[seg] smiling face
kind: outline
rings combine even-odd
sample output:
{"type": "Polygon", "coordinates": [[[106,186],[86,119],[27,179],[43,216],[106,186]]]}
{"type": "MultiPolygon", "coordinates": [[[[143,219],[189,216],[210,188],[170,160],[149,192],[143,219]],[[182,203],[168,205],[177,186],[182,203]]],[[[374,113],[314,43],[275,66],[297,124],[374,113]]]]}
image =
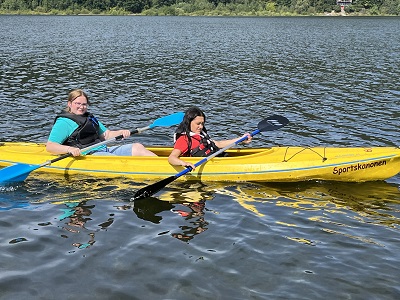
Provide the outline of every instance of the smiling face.
{"type": "Polygon", "coordinates": [[[87,98],[83,95],[76,97],[73,101],[69,101],[68,103],[69,111],[74,114],[78,115],[82,115],[87,112],[88,103],[87,98]]]}
{"type": "Polygon", "coordinates": [[[190,124],[190,128],[191,132],[195,133],[196,134],[200,134],[202,131],[204,127],[204,121],[205,123],[204,117],[200,116],[198,116],[192,120],[190,124]]]}

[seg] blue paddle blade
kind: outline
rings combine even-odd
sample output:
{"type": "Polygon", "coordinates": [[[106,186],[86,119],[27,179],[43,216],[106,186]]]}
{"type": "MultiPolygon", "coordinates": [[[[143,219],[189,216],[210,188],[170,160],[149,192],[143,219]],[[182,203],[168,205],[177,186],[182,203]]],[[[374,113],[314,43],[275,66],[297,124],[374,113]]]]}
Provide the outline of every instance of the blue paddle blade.
{"type": "Polygon", "coordinates": [[[182,122],[184,115],[184,113],[182,112],[178,112],[173,114],[157,119],[148,127],[151,128],[158,126],[171,126],[176,125],[182,122]]]}
{"type": "Polygon", "coordinates": [[[30,173],[40,167],[42,166],[40,165],[18,164],[16,164],[11,166],[0,169],[0,183],[2,183],[21,182],[25,180],[30,173]]]}

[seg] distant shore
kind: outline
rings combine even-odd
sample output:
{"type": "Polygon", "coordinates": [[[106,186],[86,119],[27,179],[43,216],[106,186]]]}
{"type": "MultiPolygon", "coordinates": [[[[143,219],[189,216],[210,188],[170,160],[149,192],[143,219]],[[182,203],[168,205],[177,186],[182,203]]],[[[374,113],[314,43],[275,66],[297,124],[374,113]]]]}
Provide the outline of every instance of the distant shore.
{"type": "Polygon", "coordinates": [[[320,17],[324,16],[331,17],[398,17],[400,16],[377,14],[369,14],[368,11],[360,12],[355,12],[337,11],[333,10],[330,12],[317,13],[311,14],[282,13],[263,11],[258,11],[250,13],[246,12],[240,13],[232,13],[222,12],[217,10],[204,13],[196,12],[187,13],[180,11],[176,14],[168,14],[152,9],[143,12],[139,14],[135,14],[124,12],[114,12],[116,11],[95,13],[91,12],[77,12],[53,10],[49,12],[27,11],[0,11],[0,15],[27,15],[50,16],[123,16],[185,16],[202,17],[200,16],[209,17],[320,17]]]}

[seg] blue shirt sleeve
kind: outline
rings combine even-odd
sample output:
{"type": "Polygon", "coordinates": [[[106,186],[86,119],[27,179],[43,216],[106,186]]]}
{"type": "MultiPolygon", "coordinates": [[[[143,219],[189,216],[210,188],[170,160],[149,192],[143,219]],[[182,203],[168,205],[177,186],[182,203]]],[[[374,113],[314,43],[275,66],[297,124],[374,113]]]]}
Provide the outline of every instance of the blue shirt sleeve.
{"type": "Polygon", "coordinates": [[[107,132],[107,128],[99,121],[98,120],[99,124],[99,134],[102,135],[106,130],[107,132]]]}
{"type": "Polygon", "coordinates": [[[78,124],[75,122],[67,118],[59,117],[61,118],[58,118],[53,126],[49,135],[48,141],[57,143],[62,144],[63,144],[66,139],[78,128],[78,124]]]}

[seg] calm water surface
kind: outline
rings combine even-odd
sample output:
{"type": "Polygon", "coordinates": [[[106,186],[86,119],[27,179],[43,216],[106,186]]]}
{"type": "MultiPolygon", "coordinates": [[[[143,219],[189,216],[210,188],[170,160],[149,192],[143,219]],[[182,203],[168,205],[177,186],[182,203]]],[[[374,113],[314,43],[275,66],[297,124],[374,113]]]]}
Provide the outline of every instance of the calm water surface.
{"type": "MultiPolygon", "coordinates": [[[[174,183],[151,199],[135,203],[129,202],[134,192],[146,184],[121,178],[109,180],[81,177],[69,179],[33,173],[24,183],[0,188],[0,299],[207,299],[397,299],[400,295],[399,285],[400,175],[386,181],[357,184],[320,182],[278,184],[230,183],[174,183]]],[[[156,118],[197,105],[206,110],[208,129],[215,138],[232,138],[253,130],[262,118],[276,112],[290,118],[290,125],[265,137],[255,137],[252,146],[290,145],[313,146],[400,146],[399,129],[400,23],[398,18],[254,18],[45,16],[0,16],[0,105],[3,110],[0,121],[1,141],[45,142],[55,115],[65,106],[68,90],[79,87],[88,91],[93,105],[89,109],[111,128],[134,128],[147,126],[156,118]]],[[[171,145],[173,128],[163,128],[146,132],[134,139],[148,145],[171,145]]]]}

